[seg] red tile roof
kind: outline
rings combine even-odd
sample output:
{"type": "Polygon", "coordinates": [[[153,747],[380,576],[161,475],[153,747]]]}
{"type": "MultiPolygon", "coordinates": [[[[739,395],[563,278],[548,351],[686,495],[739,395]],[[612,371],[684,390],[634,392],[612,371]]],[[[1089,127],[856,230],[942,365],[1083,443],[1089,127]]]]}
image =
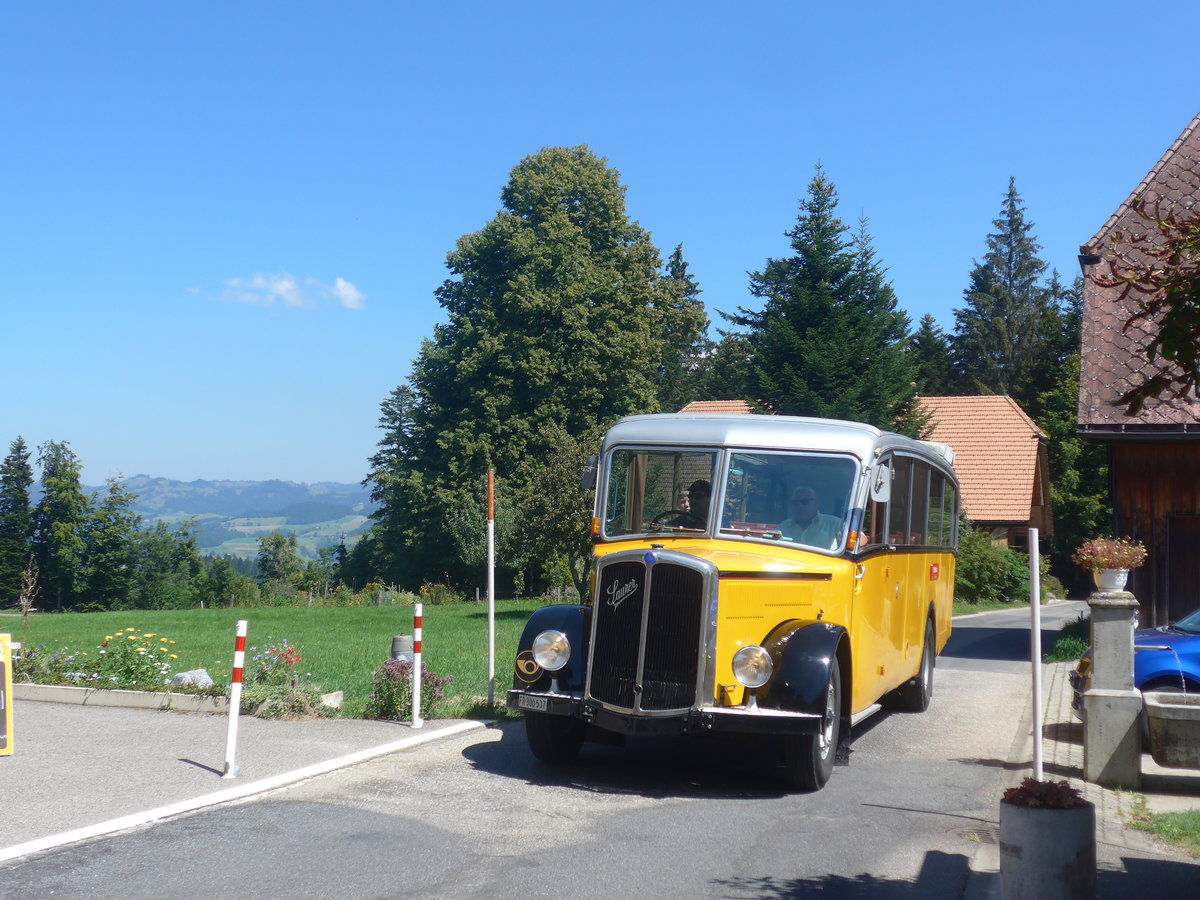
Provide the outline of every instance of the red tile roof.
{"type": "Polygon", "coordinates": [[[680,410],[681,413],[696,414],[718,414],[722,415],[739,414],[753,414],[749,403],[743,400],[708,400],[706,401],[693,401],[680,410]]]}
{"type": "Polygon", "coordinates": [[[920,410],[930,416],[925,439],[949,444],[955,452],[955,465],[960,484],[962,503],[969,519],[976,522],[1015,523],[1028,522],[1034,518],[1033,501],[1042,493],[1039,478],[1039,445],[1045,438],[1036,425],[1009,396],[983,396],[921,397],[920,410]]]}
{"type": "MultiPolygon", "coordinates": [[[[1121,407],[1112,406],[1112,401],[1142,380],[1144,374],[1163,370],[1161,358],[1151,365],[1144,350],[1150,339],[1150,329],[1143,320],[1125,330],[1125,323],[1137,308],[1131,300],[1120,300],[1118,288],[1102,288],[1085,276],[1083,306],[1080,390],[1078,412],[1081,429],[1099,431],[1181,431],[1200,422],[1200,401],[1170,397],[1148,400],[1139,416],[1127,416],[1121,407]]],[[[1186,216],[1200,209],[1200,114],[1188,126],[1098,232],[1080,248],[1084,274],[1108,274],[1109,237],[1117,230],[1127,237],[1144,235],[1152,239],[1159,237],[1156,227],[1134,211],[1133,201],[1143,199],[1149,214],[1186,216]]],[[[1145,258],[1136,250],[1123,255],[1134,262],[1145,258]]]]}

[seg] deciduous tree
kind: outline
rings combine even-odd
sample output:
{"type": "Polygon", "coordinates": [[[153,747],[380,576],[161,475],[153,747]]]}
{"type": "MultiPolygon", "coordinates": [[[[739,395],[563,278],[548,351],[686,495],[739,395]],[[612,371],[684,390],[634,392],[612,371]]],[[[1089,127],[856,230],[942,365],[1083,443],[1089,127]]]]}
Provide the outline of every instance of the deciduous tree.
{"type": "Polygon", "coordinates": [[[478,503],[476,484],[490,466],[511,483],[521,483],[533,463],[552,451],[555,428],[576,436],[625,414],[652,411],[668,393],[660,383],[668,366],[685,365],[688,350],[702,339],[703,318],[680,253],[667,276],[648,233],[628,218],[619,174],[585,147],[549,148],[520,161],[501,193],[502,210],[479,231],[461,237],[446,261],[451,275],[435,293],[448,318],[422,346],[406,386],[396,390],[383,407],[384,440],[373,459],[370,478],[380,508],[371,547],[386,567],[381,576],[409,585],[427,577],[467,577],[451,531],[452,517],[478,503]]]}

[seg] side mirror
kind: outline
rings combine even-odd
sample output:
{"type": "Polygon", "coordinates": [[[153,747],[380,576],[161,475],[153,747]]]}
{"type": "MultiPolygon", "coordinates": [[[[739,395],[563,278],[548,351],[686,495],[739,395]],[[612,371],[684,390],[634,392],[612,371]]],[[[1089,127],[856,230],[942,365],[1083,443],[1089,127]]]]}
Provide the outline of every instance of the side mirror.
{"type": "Polygon", "coordinates": [[[887,503],[890,499],[890,493],[892,478],[892,471],[888,463],[879,463],[872,468],[871,475],[870,496],[872,501],[879,503],[887,503]]]}
{"type": "Polygon", "coordinates": [[[598,457],[593,455],[588,457],[585,462],[582,474],[580,485],[583,490],[594,490],[597,482],[598,464],[598,457]]]}

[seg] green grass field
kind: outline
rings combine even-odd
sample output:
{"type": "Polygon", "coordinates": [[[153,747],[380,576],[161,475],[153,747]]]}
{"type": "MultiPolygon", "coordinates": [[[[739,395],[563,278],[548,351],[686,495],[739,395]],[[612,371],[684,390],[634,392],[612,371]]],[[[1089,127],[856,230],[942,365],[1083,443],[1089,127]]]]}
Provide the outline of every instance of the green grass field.
{"type": "MultiPolygon", "coordinates": [[[[104,613],[34,614],[30,619],[28,642],[31,648],[84,650],[94,655],[102,641],[116,630],[131,627],[175,640],[176,671],[205,668],[217,684],[230,682],[236,622],[242,618],[248,621],[247,659],[270,642],[288,640],[303,656],[295,668],[302,679],[328,691],[344,691],[344,715],[358,715],[370,694],[373,672],[389,659],[393,635],[412,634],[413,608],[408,606],[348,608],[276,608],[104,613]]],[[[465,603],[423,607],[423,665],[438,675],[456,677],[447,692],[452,702],[435,715],[454,717],[491,714],[487,707],[487,604],[465,603]]],[[[500,705],[511,683],[512,661],[522,628],[531,613],[546,603],[540,599],[497,601],[496,628],[495,696],[500,705]]],[[[14,642],[24,639],[21,617],[0,617],[0,632],[10,633],[14,642]]]]}

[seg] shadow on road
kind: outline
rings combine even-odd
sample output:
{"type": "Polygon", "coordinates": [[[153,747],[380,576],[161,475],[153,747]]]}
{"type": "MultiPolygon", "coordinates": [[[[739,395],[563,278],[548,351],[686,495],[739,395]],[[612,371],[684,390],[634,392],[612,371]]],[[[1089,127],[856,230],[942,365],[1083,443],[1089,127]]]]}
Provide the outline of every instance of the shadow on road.
{"type": "Polygon", "coordinates": [[[648,798],[694,798],[727,799],[775,798],[791,793],[778,768],[774,744],[770,740],[710,735],[682,737],[629,738],[624,747],[586,742],[576,762],[560,765],[546,765],[533,757],[526,742],[523,722],[510,720],[495,726],[504,734],[500,741],[481,742],[465,747],[463,754],[475,768],[505,777],[520,779],[529,784],[565,787],[587,792],[635,795],[648,798]]]}
{"type": "MultiPolygon", "coordinates": [[[[976,660],[990,660],[1016,662],[1028,662],[1030,658],[1030,640],[1028,628],[986,627],[966,627],[957,624],[940,656],[976,660]]],[[[1041,629],[1042,649],[1047,650],[1053,645],[1058,633],[1057,629],[1041,629]]]]}
{"type": "Polygon", "coordinates": [[[866,874],[850,876],[831,874],[808,878],[782,879],[771,875],[714,881],[728,898],[759,898],[766,900],[820,896],[839,899],[866,898],[873,900],[912,900],[930,898],[953,898],[963,896],[970,873],[969,860],[965,855],[931,851],[926,854],[917,881],[893,879],[866,874]]]}

